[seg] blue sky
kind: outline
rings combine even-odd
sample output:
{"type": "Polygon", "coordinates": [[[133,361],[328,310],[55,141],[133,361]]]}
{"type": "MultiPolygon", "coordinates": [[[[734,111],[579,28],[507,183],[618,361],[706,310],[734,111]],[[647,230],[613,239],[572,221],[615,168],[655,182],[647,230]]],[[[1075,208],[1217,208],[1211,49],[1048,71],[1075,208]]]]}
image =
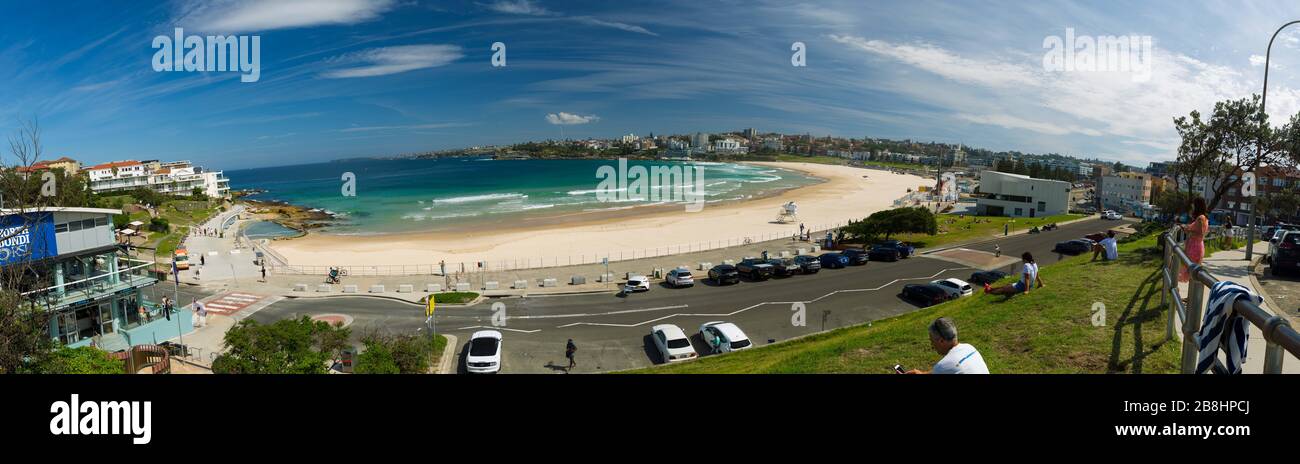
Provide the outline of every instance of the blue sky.
{"type": "MultiPolygon", "coordinates": [[[[48,157],[70,156],[89,163],[121,159],[189,159],[216,169],[234,169],[552,138],[717,131],[754,127],[762,131],[943,141],[996,149],[1063,153],[1139,164],[1172,157],[1177,141],[1170,118],[1195,110],[1208,111],[1216,101],[1260,91],[1263,55],[1271,31],[1288,19],[1300,19],[1295,3],[1191,2],[791,2],[781,1],[565,2],[550,0],[405,1],[401,0],[219,1],[180,0],[151,2],[4,2],[0,25],[0,131],[11,134],[23,118],[39,118],[48,157]],[[152,38],[171,34],[176,26],[195,34],[241,34],[261,36],[261,77],[257,83],[241,83],[237,72],[154,72],[152,38]],[[1154,40],[1150,79],[1139,83],[1126,72],[1053,72],[1043,68],[1044,38],[1064,35],[1067,27],[1080,36],[1143,35],[1154,40]],[[507,67],[490,67],[492,42],[507,44],[507,67]],[[807,67],[790,66],[792,42],[807,45],[807,67]]],[[[1300,25],[1274,45],[1268,110],[1276,122],[1300,111],[1300,25]]]]}

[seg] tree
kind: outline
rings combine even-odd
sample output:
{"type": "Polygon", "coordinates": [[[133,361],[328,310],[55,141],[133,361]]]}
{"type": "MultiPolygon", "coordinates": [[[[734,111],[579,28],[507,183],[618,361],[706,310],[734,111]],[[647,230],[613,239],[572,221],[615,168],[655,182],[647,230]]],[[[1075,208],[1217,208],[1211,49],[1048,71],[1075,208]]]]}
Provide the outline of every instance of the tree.
{"type": "Polygon", "coordinates": [[[255,373],[280,374],[315,374],[326,373],[328,369],[327,362],[336,358],[346,345],[351,330],[335,326],[304,316],[298,319],[277,321],[271,324],[260,324],[250,319],[245,319],[230,329],[224,336],[223,345],[226,351],[215,359],[212,366],[214,373],[250,374],[255,373]]]}
{"type": "Polygon", "coordinates": [[[434,345],[428,336],[380,334],[376,331],[366,335],[362,341],[366,348],[358,357],[355,373],[421,374],[427,373],[434,358],[434,345]]]}
{"type": "Polygon", "coordinates": [[[922,207],[908,207],[879,211],[862,220],[851,223],[842,230],[848,235],[856,238],[873,239],[881,237],[888,240],[893,234],[902,233],[922,233],[933,235],[937,233],[938,228],[937,221],[933,213],[929,209],[922,207]]]}
{"type": "MultiPolygon", "coordinates": [[[[42,362],[50,354],[55,342],[49,334],[51,314],[33,300],[22,297],[23,292],[50,286],[48,280],[38,277],[28,260],[12,259],[0,268],[0,373],[14,373],[23,371],[25,365],[42,362]]],[[[8,216],[11,223],[0,229],[0,242],[26,233],[49,208],[58,204],[58,195],[48,195],[45,176],[35,173],[24,175],[19,170],[29,171],[43,156],[43,146],[38,122],[33,119],[21,123],[17,132],[9,137],[9,156],[0,158],[0,202],[0,206],[14,213],[8,216]]]]}
{"type": "MultiPolygon", "coordinates": [[[[1269,124],[1267,114],[1261,110],[1261,100],[1258,94],[1248,98],[1217,102],[1209,121],[1201,124],[1197,112],[1192,112],[1193,122],[1188,124],[1182,117],[1175,120],[1175,126],[1183,139],[1179,151],[1180,170],[1186,175],[1193,168],[1181,166],[1185,163],[1197,163],[1204,168],[1209,184],[1208,205],[1212,208],[1219,204],[1225,194],[1241,185],[1241,174],[1282,160],[1288,155],[1293,156],[1295,148],[1300,147],[1300,113],[1292,117],[1288,123],[1276,129],[1269,124]]],[[[1189,178],[1189,187],[1196,179],[1189,178]]]]}
{"type": "Polygon", "coordinates": [[[1196,196],[1180,190],[1171,190],[1162,193],[1154,199],[1153,204],[1168,218],[1173,218],[1190,212],[1191,200],[1196,196]]]}
{"type": "Polygon", "coordinates": [[[1295,216],[1300,207],[1300,196],[1295,189],[1287,189],[1282,191],[1273,192],[1263,195],[1254,198],[1254,207],[1259,214],[1263,214],[1265,220],[1269,217],[1281,220],[1289,219],[1295,216]]]}

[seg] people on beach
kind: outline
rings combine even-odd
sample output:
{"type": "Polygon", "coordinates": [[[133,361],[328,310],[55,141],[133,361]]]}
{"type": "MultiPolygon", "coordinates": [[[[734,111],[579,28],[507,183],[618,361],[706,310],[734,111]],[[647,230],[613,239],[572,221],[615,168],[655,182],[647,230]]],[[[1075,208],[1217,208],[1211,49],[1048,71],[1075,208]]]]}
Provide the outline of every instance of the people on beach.
{"type": "Polygon", "coordinates": [[[1039,275],[1039,269],[1031,253],[1026,252],[1022,254],[1022,265],[1021,278],[1011,284],[995,288],[987,283],[984,284],[985,294],[1008,295],[1012,295],[1020,293],[1027,294],[1036,282],[1039,289],[1045,286],[1039,275]]]}

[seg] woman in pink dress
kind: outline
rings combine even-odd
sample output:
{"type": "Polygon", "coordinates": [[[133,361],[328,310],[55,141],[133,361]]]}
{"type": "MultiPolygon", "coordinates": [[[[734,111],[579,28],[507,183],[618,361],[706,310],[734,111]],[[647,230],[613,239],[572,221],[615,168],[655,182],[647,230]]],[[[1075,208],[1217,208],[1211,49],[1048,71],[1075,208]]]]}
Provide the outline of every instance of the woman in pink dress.
{"type": "MultiPolygon", "coordinates": [[[[1206,216],[1207,208],[1204,198],[1197,197],[1193,200],[1191,213],[1192,219],[1191,224],[1180,226],[1187,235],[1184,247],[1184,252],[1193,263],[1201,263],[1204,256],[1204,238],[1209,228],[1208,220],[1206,216]]],[[[1185,266],[1181,271],[1179,277],[1180,282],[1187,282],[1191,279],[1185,266]]]]}

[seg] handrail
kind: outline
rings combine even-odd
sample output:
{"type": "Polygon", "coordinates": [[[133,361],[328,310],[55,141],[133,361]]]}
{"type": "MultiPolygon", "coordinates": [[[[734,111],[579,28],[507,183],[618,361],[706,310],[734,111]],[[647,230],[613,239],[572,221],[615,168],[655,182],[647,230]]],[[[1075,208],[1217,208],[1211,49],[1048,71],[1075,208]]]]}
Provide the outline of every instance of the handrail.
{"type": "Polygon", "coordinates": [[[139,265],[119,270],[115,272],[106,273],[88,278],[70,282],[41,289],[28,291],[21,294],[23,296],[45,292],[62,287],[66,287],[81,283],[95,280],[108,278],[112,276],[125,273],[153,265],[154,263],[146,261],[124,258],[123,257],[122,261],[144,263],[139,265]]]}
{"type": "MultiPolygon", "coordinates": [[[[1201,264],[1193,262],[1175,240],[1178,230],[1171,227],[1163,238],[1165,257],[1162,272],[1165,289],[1161,297],[1170,296],[1174,307],[1167,321],[1167,339],[1173,339],[1173,318],[1176,312],[1183,322],[1183,341],[1181,371],[1186,374],[1195,373],[1199,352],[1199,347],[1196,338],[1199,332],[1205,301],[1205,290],[1220,281],[1201,264]],[[1189,275],[1188,301],[1186,307],[1182,303],[1178,292],[1177,277],[1181,267],[1187,267],[1189,275]]],[[[1264,373],[1269,374],[1281,373],[1285,352],[1300,359],[1300,336],[1285,318],[1270,313],[1248,299],[1236,299],[1232,310],[1246,319],[1263,333],[1266,341],[1264,373]]]]}

